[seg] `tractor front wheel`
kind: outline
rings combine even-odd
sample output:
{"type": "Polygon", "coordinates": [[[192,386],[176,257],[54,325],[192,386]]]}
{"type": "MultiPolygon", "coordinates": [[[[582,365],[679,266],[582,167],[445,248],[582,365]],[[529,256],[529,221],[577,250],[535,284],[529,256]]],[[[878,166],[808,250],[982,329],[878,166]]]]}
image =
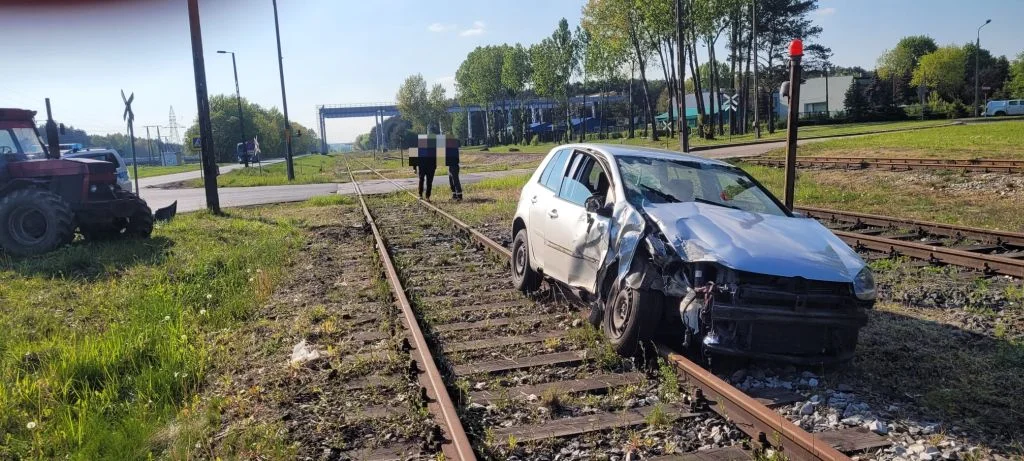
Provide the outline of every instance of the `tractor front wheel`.
{"type": "Polygon", "coordinates": [[[31,256],[48,252],[71,242],[74,237],[74,217],[69,204],[58,195],[42,189],[28,188],[12,191],[0,200],[0,247],[9,254],[16,256],[31,256]]]}
{"type": "Polygon", "coordinates": [[[125,228],[124,235],[130,238],[150,238],[154,227],[154,217],[151,210],[146,202],[137,195],[121,191],[122,195],[129,196],[134,203],[133,206],[134,210],[128,218],[128,222],[125,228]]]}

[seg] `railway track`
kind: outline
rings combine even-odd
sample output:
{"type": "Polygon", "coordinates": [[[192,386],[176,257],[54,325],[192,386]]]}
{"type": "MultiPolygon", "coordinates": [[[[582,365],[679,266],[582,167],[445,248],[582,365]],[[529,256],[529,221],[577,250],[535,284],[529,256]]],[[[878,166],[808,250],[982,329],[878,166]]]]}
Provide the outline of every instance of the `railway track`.
{"type": "Polygon", "coordinates": [[[368,224],[373,230],[378,252],[406,324],[420,323],[423,335],[410,338],[410,348],[423,360],[436,360],[441,370],[425,393],[440,427],[444,430],[446,459],[552,459],[558,456],[578,459],[610,454],[625,457],[633,448],[662,460],[751,459],[754,450],[774,448],[793,460],[849,459],[845,454],[887,446],[889,441],[859,427],[811,435],[771,409],[805,399],[802,395],[778,390],[749,396],[664,345],[656,345],[661,365],[618,358],[581,316],[579,309],[552,289],[537,298],[526,298],[513,289],[508,274],[509,250],[430,203],[397,196],[366,198],[353,178],[368,224]],[[724,420],[750,438],[745,444],[715,446],[692,435],[724,420]],[[652,448],[639,431],[652,428],[662,446],[652,448]],[[466,452],[464,436],[472,448],[472,454],[466,452]]]}
{"type": "MultiPolygon", "coordinates": [[[[867,169],[885,169],[895,171],[920,170],[955,170],[975,172],[990,172],[1019,173],[1024,172],[1024,161],[1020,160],[992,159],[941,159],[919,158],[885,158],[863,157],[797,157],[797,167],[808,168],[867,169]]],[[[775,167],[785,167],[785,158],[754,157],[743,161],[756,165],[775,167]]]]}
{"type": "Polygon", "coordinates": [[[819,220],[849,245],[859,250],[868,250],[885,253],[892,256],[906,256],[937,264],[949,264],[979,270],[988,275],[1003,275],[1024,278],[1024,233],[1007,232],[868,214],[799,206],[796,210],[819,220]]]}

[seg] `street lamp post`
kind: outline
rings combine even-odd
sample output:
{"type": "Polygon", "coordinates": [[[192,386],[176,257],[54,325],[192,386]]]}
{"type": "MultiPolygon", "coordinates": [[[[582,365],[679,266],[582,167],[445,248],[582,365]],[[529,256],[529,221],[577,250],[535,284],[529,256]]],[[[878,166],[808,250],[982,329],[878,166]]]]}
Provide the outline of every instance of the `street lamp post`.
{"type": "Polygon", "coordinates": [[[991,19],[987,19],[985,23],[978,27],[977,32],[975,56],[975,74],[974,97],[974,117],[979,117],[979,78],[980,44],[980,30],[985,26],[991,23],[991,19]]]}
{"type": "MultiPolygon", "coordinates": [[[[238,110],[238,115],[240,126],[242,143],[244,148],[246,142],[246,138],[244,122],[240,94],[236,61],[235,52],[219,50],[218,49],[217,54],[231,54],[234,74],[234,78],[236,89],[236,98],[238,110]]],[[[247,168],[249,165],[249,159],[247,154],[242,157],[247,168]]]]}

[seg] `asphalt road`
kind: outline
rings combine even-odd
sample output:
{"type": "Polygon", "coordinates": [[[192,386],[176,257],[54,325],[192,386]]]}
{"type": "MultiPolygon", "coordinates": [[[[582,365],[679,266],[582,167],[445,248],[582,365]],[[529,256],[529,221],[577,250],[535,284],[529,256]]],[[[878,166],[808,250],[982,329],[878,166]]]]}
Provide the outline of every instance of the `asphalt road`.
{"type": "MultiPolygon", "coordinates": [[[[218,188],[220,202],[222,208],[289,202],[303,201],[315,196],[338,193],[348,195],[355,193],[355,187],[350,183],[318,184],[279,186],[237,187],[218,188]]],[[[206,205],[204,189],[164,189],[143,187],[142,196],[153,209],[165,207],[177,200],[179,213],[204,209],[206,205]]],[[[403,178],[394,180],[398,185],[386,180],[364,180],[359,183],[364,193],[371,194],[391,193],[403,189],[414,189],[418,186],[416,178],[403,178]]],[[[460,175],[461,182],[465,185],[472,184],[484,179],[512,175],[532,173],[533,169],[470,173],[460,175]]],[[[435,176],[433,192],[435,196],[449,193],[447,176],[435,176]]]]}

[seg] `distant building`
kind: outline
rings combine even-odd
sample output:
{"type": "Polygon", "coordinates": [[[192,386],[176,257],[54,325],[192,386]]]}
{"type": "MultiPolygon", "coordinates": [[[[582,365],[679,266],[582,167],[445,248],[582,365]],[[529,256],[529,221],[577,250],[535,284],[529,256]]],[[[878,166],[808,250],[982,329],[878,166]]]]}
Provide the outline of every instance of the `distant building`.
{"type": "MultiPolygon", "coordinates": [[[[846,93],[854,80],[854,76],[831,76],[827,78],[821,77],[808,79],[800,86],[800,106],[799,113],[801,117],[805,117],[828,114],[834,116],[846,110],[844,102],[846,93]],[[827,81],[827,98],[826,95],[826,79],[827,81]]],[[[781,98],[777,90],[773,92],[775,100],[776,113],[781,118],[786,118],[789,109],[787,98],[781,98]]]]}

